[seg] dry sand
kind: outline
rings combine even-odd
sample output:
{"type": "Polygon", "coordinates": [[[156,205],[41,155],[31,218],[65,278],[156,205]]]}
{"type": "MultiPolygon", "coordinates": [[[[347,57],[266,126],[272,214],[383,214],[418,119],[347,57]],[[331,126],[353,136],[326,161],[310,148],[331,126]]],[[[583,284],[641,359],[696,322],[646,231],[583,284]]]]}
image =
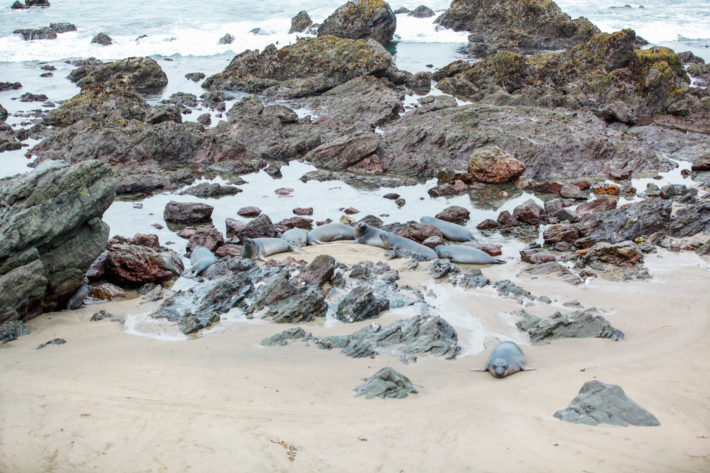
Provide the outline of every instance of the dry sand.
{"type": "MultiPolygon", "coordinates": [[[[27,324],[33,333],[0,347],[0,473],[63,472],[376,472],[710,472],[710,276],[706,260],[687,258],[691,265],[675,265],[685,257],[673,255],[653,260],[657,268],[652,281],[616,283],[596,279],[578,288],[553,277],[517,276],[522,266],[514,263],[483,269],[491,281],[509,277],[533,293],[614,311],[606,316],[614,326],[626,332],[627,340],[571,339],[524,347],[528,364],[538,369],[501,379],[467,370],[482,367],[495,341],[488,339],[486,352],[453,360],[421,356],[416,364],[404,365],[396,358],[354,359],[297,342],[285,347],[259,347],[259,341],[288,327],[260,321],[233,322],[205,336],[181,342],[168,342],[125,334],[121,325],[112,321],[89,322],[90,315],[101,308],[114,313],[135,313],[147,310],[135,300],[43,315],[27,324]],[[584,382],[593,379],[622,386],[626,394],[661,420],[661,427],[585,426],[563,422],[551,416],[556,410],[566,408],[584,382]],[[352,389],[383,366],[391,366],[411,379],[420,393],[402,400],[354,398],[352,389]],[[37,345],[58,336],[68,343],[36,350],[37,345]]],[[[471,315],[494,321],[496,313],[521,308],[516,302],[493,297],[490,290],[470,290],[461,304],[471,315]]],[[[304,260],[326,250],[346,264],[383,257],[379,249],[342,243],[307,248],[304,260]]],[[[316,335],[349,333],[362,326],[303,324],[316,335]]],[[[431,284],[421,271],[401,274],[406,282],[431,284]]],[[[550,315],[556,308],[542,304],[527,309],[538,315],[550,315]]],[[[382,324],[397,319],[390,314],[383,317],[382,324]]]]}

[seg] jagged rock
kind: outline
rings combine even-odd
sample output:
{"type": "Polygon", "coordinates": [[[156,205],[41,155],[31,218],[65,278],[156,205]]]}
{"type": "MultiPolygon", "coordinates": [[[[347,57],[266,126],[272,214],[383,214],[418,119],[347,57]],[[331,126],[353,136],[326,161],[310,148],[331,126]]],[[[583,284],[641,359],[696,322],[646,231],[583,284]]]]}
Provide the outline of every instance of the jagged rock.
{"type": "Polygon", "coordinates": [[[539,343],[549,339],[570,338],[586,338],[590,337],[603,338],[608,338],[618,341],[624,339],[624,333],[610,325],[608,321],[599,314],[597,310],[592,308],[582,311],[576,311],[566,314],[555,312],[552,316],[545,318],[537,317],[524,311],[520,312],[521,319],[515,325],[520,329],[528,333],[532,342],[539,343]]]}
{"type": "Polygon", "coordinates": [[[270,318],[276,323],[285,323],[308,322],[314,317],[325,317],[327,308],[327,304],[325,300],[325,294],[317,288],[312,286],[306,286],[304,290],[288,297],[277,301],[268,307],[265,317],[270,318]]]}
{"type": "Polygon", "coordinates": [[[526,298],[532,300],[536,299],[530,292],[518,286],[509,280],[503,280],[493,283],[492,285],[497,291],[500,295],[505,296],[515,297],[521,299],[526,298]]]}
{"type": "Polygon", "coordinates": [[[596,380],[592,380],[585,383],[580,390],[579,394],[574,398],[567,409],[556,411],[554,416],[564,421],[589,425],[597,425],[601,423],[624,426],[632,425],[637,426],[661,426],[657,418],[626,396],[622,388],[617,385],[605,384],[596,380]]]}
{"type": "Polygon", "coordinates": [[[575,211],[578,216],[585,220],[585,215],[617,209],[618,199],[610,196],[603,196],[596,199],[578,205],[575,211]]]}
{"type": "Polygon", "coordinates": [[[366,378],[361,386],[355,388],[356,396],[365,396],[368,400],[374,397],[403,399],[410,394],[415,394],[418,392],[408,378],[391,368],[386,367],[380,370],[370,378],[366,378]]]}
{"type": "Polygon", "coordinates": [[[376,153],[380,144],[381,140],[378,135],[372,133],[354,136],[348,136],[338,139],[333,142],[326,143],[314,149],[305,155],[305,159],[317,167],[329,170],[342,170],[358,164],[365,159],[376,153]]]}
{"type": "Polygon", "coordinates": [[[419,72],[414,74],[412,78],[406,81],[406,85],[410,88],[414,90],[418,93],[428,93],[431,88],[431,84],[432,74],[428,72],[419,72]]]}
{"type": "Polygon", "coordinates": [[[8,113],[6,109],[1,105],[0,106],[0,123],[5,122],[8,116],[8,113]]]}
{"type": "Polygon", "coordinates": [[[207,78],[203,83],[202,87],[214,89],[239,90],[252,93],[264,93],[268,95],[292,98],[301,97],[323,92],[354,78],[370,74],[383,74],[392,64],[392,56],[377,43],[339,38],[329,35],[316,38],[304,39],[278,50],[274,45],[267,46],[262,52],[248,50],[236,56],[225,71],[207,78]]]}
{"type": "Polygon", "coordinates": [[[230,195],[235,195],[243,191],[236,186],[224,185],[217,183],[201,183],[190,187],[180,192],[181,195],[190,195],[198,197],[218,197],[230,195]]]}
{"type": "Polygon", "coordinates": [[[159,106],[151,107],[146,115],[145,122],[152,125],[169,121],[176,123],[182,123],[182,116],[178,107],[170,105],[159,106]]]}
{"type": "Polygon", "coordinates": [[[326,255],[319,255],[308,265],[303,269],[299,277],[300,280],[308,284],[319,286],[323,285],[326,282],[330,281],[334,274],[336,262],[332,256],[326,255]]]}
{"type": "Polygon", "coordinates": [[[436,218],[450,222],[455,223],[459,223],[469,219],[470,213],[467,209],[463,208],[464,207],[454,205],[447,208],[435,215],[436,218]]]}
{"type": "Polygon", "coordinates": [[[318,29],[318,36],[333,35],[343,38],[358,39],[366,39],[371,38],[385,46],[391,42],[396,28],[396,17],[388,4],[382,0],[351,0],[340,7],[324,21],[318,29]]]}
{"type": "Polygon", "coordinates": [[[174,277],[173,273],[169,271],[168,266],[159,252],[145,246],[125,244],[115,244],[110,249],[106,259],[105,270],[108,278],[118,284],[138,285],[148,283],[166,282],[174,277]]]}
{"type": "Polygon", "coordinates": [[[104,33],[99,33],[93,37],[91,41],[92,44],[99,44],[103,46],[107,46],[112,44],[112,38],[104,33]]]}
{"type": "Polygon", "coordinates": [[[421,5],[408,12],[408,15],[418,18],[425,18],[432,17],[436,14],[432,9],[424,5],[421,5]]]}
{"type": "Polygon", "coordinates": [[[219,39],[218,44],[231,44],[234,40],[234,36],[228,33],[219,39]]]}
{"type": "Polygon", "coordinates": [[[412,240],[418,243],[422,243],[432,237],[444,238],[440,230],[432,225],[425,224],[417,222],[408,222],[403,228],[396,233],[398,235],[412,240]]]}
{"type": "Polygon", "coordinates": [[[490,284],[490,280],[482,274],[482,270],[475,268],[460,274],[454,279],[454,283],[457,285],[468,289],[484,287],[490,284]]]}
{"type": "Polygon", "coordinates": [[[543,235],[545,243],[554,243],[565,242],[572,243],[581,237],[580,228],[578,225],[570,224],[560,224],[556,225],[551,225],[544,230],[543,235]]]}
{"type": "Polygon", "coordinates": [[[301,327],[295,327],[285,331],[262,340],[261,345],[266,346],[287,345],[289,341],[293,340],[304,339],[309,339],[311,334],[307,334],[301,327]]]}
{"type": "Polygon", "coordinates": [[[303,32],[314,23],[306,11],[301,11],[291,19],[291,26],[288,34],[294,33],[298,33],[303,32]]]}
{"type": "Polygon", "coordinates": [[[22,84],[19,82],[0,82],[0,92],[1,92],[9,90],[16,90],[22,88],[22,84]]]}
{"type": "Polygon", "coordinates": [[[26,335],[30,333],[30,330],[25,326],[21,320],[6,320],[0,324],[0,343],[5,344],[16,339],[20,336],[26,335]]]}
{"type": "Polygon", "coordinates": [[[104,82],[113,82],[131,85],[140,93],[149,94],[159,93],[168,83],[167,76],[158,63],[150,57],[133,57],[113,62],[100,64],[83,69],[79,74],[77,69],[68,77],[79,86],[82,86],[104,82]]]}
{"type": "Polygon", "coordinates": [[[198,246],[203,246],[212,251],[224,244],[224,238],[221,232],[217,228],[212,225],[205,225],[197,228],[195,232],[189,237],[189,241],[187,245],[187,248],[190,252],[198,246]]]}
{"type": "Polygon", "coordinates": [[[166,222],[181,223],[185,224],[205,222],[210,220],[214,207],[207,204],[190,202],[184,202],[170,201],[165,207],[163,216],[166,222]]]}
{"type": "Polygon", "coordinates": [[[150,108],[144,99],[139,95],[131,91],[113,84],[101,86],[84,88],[79,94],[64,102],[54,110],[50,114],[45,120],[46,124],[59,127],[67,127],[82,120],[89,119],[99,121],[135,120],[143,122],[150,108]]]}
{"type": "Polygon", "coordinates": [[[667,227],[671,220],[671,212],[672,202],[664,199],[652,198],[639,202],[633,203],[617,209],[600,212],[585,216],[581,222],[587,230],[587,236],[597,241],[607,241],[611,243],[616,243],[628,240],[632,240],[640,236],[648,236],[667,227]]]}
{"type": "Polygon", "coordinates": [[[534,200],[528,198],[528,200],[514,209],[513,216],[517,221],[531,225],[539,225],[544,211],[534,200]]]}
{"type": "Polygon", "coordinates": [[[185,77],[189,80],[193,81],[194,82],[198,82],[206,77],[205,73],[199,72],[192,72],[194,73],[189,73],[185,74],[185,77]]]}
{"type": "Polygon", "coordinates": [[[244,229],[237,233],[238,238],[243,241],[247,238],[272,237],[277,237],[278,233],[267,214],[262,214],[248,222],[244,229]]]}
{"type": "Polygon", "coordinates": [[[638,263],[643,261],[643,255],[635,243],[629,241],[613,244],[602,242],[596,244],[590,248],[588,252],[584,255],[584,265],[606,264],[610,264],[614,266],[625,267],[630,267],[638,263]]]}
{"type": "Polygon", "coordinates": [[[83,282],[84,275],[91,264],[104,249],[108,238],[109,228],[100,218],[114,200],[116,183],[110,167],[96,161],[89,161],[72,166],[56,163],[41,166],[33,172],[0,180],[0,202],[4,203],[0,217],[0,322],[10,319],[28,319],[46,310],[60,308],[83,282]]]}
{"type": "Polygon", "coordinates": [[[434,279],[439,279],[450,274],[460,272],[460,268],[447,259],[437,259],[430,264],[428,269],[430,273],[434,279]]]}
{"type": "Polygon", "coordinates": [[[346,295],[340,302],[336,311],[336,318],[345,322],[356,322],[375,317],[381,312],[389,309],[389,300],[378,298],[374,293],[372,288],[365,286],[357,286],[346,295]]]}
{"type": "Polygon", "coordinates": [[[533,249],[529,249],[520,251],[521,260],[528,263],[533,264],[542,264],[556,261],[557,259],[553,254],[545,250],[538,248],[533,249]]]}
{"type": "Polygon", "coordinates": [[[20,29],[13,31],[13,34],[19,34],[24,41],[47,39],[56,39],[58,34],[60,34],[72,31],[76,31],[76,26],[69,23],[53,23],[48,26],[36,29],[20,29]]]}

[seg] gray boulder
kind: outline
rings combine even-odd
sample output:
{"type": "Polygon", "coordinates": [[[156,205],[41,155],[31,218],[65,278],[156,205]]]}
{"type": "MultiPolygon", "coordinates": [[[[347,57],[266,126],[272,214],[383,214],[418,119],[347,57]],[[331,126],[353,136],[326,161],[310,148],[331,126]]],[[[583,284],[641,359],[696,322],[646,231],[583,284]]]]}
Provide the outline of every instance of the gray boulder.
{"type": "Polygon", "coordinates": [[[304,31],[314,23],[306,11],[301,11],[291,19],[291,25],[289,33],[299,33],[304,31]]]}
{"type": "Polygon", "coordinates": [[[355,389],[356,396],[365,396],[368,400],[375,397],[386,398],[394,398],[399,399],[407,397],[410,394],[416,394],[417,392],[410,380],[405,376],[391,368],[387,367],[379,371],[371,377],[364,379],[365,383],[355,389]]]}
{"type": "Polygon", "coordinates": [[[111,45],[112,43],[112,38],[104,33],[99,33],[93,37],[91,41],[92,44],[98,44],[104,46],[111,45]]]}
{"type": "Polygon", "coordinates": [[[603,338],[608,338],[618,341],[624,339],[624,333],[612,326],[606,319],[599,315],[596,309],[592,308],[582,311],[575,311],[564,315],[558,311],[548,318],[540,318],[524,311],[520,311],[521,318],[515,325],[520,329],[528,333],[532,342],[539,343],[549,339],[570,338],[586,338],[590,337],[603,338]]]}
{"type": "Polygon", "coordinates": [[[90,265],[105,248],[108,240],[109,228],[100,218],[114,200],[116,182],[110,167],[97,161],[88,161],[72,166],[55,163],[44,165],[30,173],[0,180],[0,201],[4,203],[0,215],[0,322],[10,319],[28,319],[46,310],[53,310],[61,307],[83,282],[84,276],[90,265]]]}
{"type": "Polygon", "coordinates": [[[133,57],[109,63],[96,63],[80,71],[76,70],[68,77],[80,87],[90,84],[94,84],[102,82],[116,82],[131,85],[140,93],[151,94],[159,93],[168,83],[167,76],[158,63],[150,57],[133,57]]]}
{"type": "Polygon", "coordinates": [[[357,286],[348,293],[341,301],[338,306],[336,313],[336,317],[340,320],[346,322],[355,322],[360,321],[378,316],[380,312],[389,309],[389,301],[376,296],[372,288],[368,286],[357,286]]]}
{"type": "Polygon", "coordinates": [[[557,411],[553,416],[564,421],[581,424],[592,425],[597,425],[601,423],[624,426],[632,425],[637,426],[660,426],[658,419],[652,414],[627,397],[622,388],[617,385],[607,384],[594,380],[585,383],[578,394],[572,401],[567,409],[557,411]]]}

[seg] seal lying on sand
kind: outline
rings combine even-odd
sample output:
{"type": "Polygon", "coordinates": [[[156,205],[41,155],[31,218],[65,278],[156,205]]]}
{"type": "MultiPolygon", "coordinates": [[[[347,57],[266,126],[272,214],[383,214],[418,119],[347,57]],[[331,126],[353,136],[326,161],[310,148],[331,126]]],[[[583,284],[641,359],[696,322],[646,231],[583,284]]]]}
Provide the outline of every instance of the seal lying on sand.
{"type": "Polygon", "coordinates": [[[420,219],[422,223],[431,225],[439,229],[444,237],[448,240],[458,242],[475,241],[475,237],[470,230],[463,226],[433,217],[425,216],[420,219]]]}
{"type": "Polygon", "coordinates": [[[437,253],[433,250],[412,240],[387,232],[381,232],[379,236],[385,248],[388,249],[393,248],[398,250],[402,250],[406,253],[410,253],[415,255],[424,259],[438,259],[437,253]]]}
{"type": "Polygon", "coordinates": [[[497,259],[478,249],[466,246],[456,245],[437,245],[434,249],[439,257],[450,259],[452,262],[466,264],[505,264],[504,260],[497,259]]]}
{"type": "Polygon", "coordinates": [[[501,378],[522,370],[525,371],[536,369],[525,366],[522,361],[523,353],[519,346],[515,343],[511,341],[505,341],[498,344],[491,353],[486,367],[480,370],[471,370],[474,371],[488,371],[497,378],[501,378]]]}
{"type": "Polygon", "coordinates": [[[67,310],[74,310],[78,308],[82,305],[84,300],[90,292],[91,287],[87,284],[83,284],[70,298],[67,303],[67,310]]]}
{"type": "Polygon", "coordinates": [[[385,248],[380,236],[383,233],[389,233],[369,225],[364,222],[359,222],[354,228],[354,233],[355,239],[358,243],[365,244],[382,248],[385,248]]]}
{"type": "Polygon", "coordinates": [[[332,223],[330,224],[322,225],[310,231],[308,235],[308,242],[310,245],[339,240],[354,240],[355,238],[352,227],[341,223],[332,223]]]}
{"type": "Polygon", "coordinates": [[[241,254],[242,258],[256,259],[264,261],[266,256],[284,252],[291,250],[303,252],[300,248],[280,238],[248,238],[244,240],[242,252],[241,254]]]}
{"type": "Polygon", "coordinates": [[[300,228],[291,228],[282,234],[280,238],[295,246],[302,247],[308,245],[308,231],[300,228]]]}
{"type": "Polygon", "coordinates": [[[201,246],[196,246],[193,250],[190,256],[191,268],[182,273],[182,277],[190,278],[194,278],[210,266],[218,261],[218,259],[207,247],[201,246]]]}

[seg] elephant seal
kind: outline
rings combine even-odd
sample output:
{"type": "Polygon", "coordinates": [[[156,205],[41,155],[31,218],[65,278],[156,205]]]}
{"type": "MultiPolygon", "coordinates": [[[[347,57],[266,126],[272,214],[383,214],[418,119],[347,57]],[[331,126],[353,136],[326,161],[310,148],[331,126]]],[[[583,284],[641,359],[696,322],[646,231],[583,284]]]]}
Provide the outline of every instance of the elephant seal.
{"type": "Polygon", "coordinates": [[[332,223],[330,224],[322,225],[310,231],[308,235],[308,243],[312,245],[339,240],[353,240],[355,239],[353,227],[340,223],[332,223]]]}
{"type": "Polygon", "coordinates": [[[534,370],[535,368],[528,367],[522,362],[523,352],[517,344],[511,341],[505,341],[498,344],[490,354],[487,365],[482,370],[471,370],[474,371],[489,371],[494,377],[501,378],[522,370],[523,371],[534,370]]]}
{"type": "Polygon", "coordinates": [[[434,226],[441,231],[442,235],[448,240],[458,242],[475,241],[476,239],[470,230],[463,226],[439,219],[434,217],[424,216],[419,219],[422,223],[434,226]]]}
{"type": "Polygon", "coordinates": [[[379,236],[385,248],[390,249],[402,250],[406,253],[410,253],[420,258],[429,260],[438,259],[437,253],[433,250],[412,240],[387,232],[381,232],[379,236]]]}
{"type": "Polygon", "coordinates": [[[210,266],[218,261],[218,259],[207,247],[201,246],[196,246],[193,250],[190,256],[191,269],[182,272],[182,277],[189,278],[194,278],[210,266]]]}
{"type": "Polygon", "coordinates": [[[291,228],[282,234],[280,238],[295,246],[302,247],[308,245],[308,231],[300,228],[291,228]]]}
{"type": "Polygon", "coordinates": [[[70,298],[67,303],[67,310],[74,310],[80,307],[89,293],[91,288],[88,284],[82,284],[75,292],[70,298]]]}
{"type": "Polygon", "coordinates": [[[466,246],[456,245],[437,245],[434,249],[437,254],[440,258],[446,258],[451,260],[452,262],[466,264],[505,264],[504,260],[497,259],[478,249],[466,246]]]}
{"type": "Polygon", "coordinates": [[[354,228],[354,234],[356,242],[382,248],[385,248],[380,236],[383,233],[389,233],[369,225],[364,222],[359,222],[354,228]]]}
{"type": "Polygon", "coordinates": [[[265,261],[265,257],[275,254],[289,251],[290,250],[303,252],[301,249],[280,238],[248,238],[244,240],[242,252],[241,254],[242,258],[255,259],[265,261]]]}

